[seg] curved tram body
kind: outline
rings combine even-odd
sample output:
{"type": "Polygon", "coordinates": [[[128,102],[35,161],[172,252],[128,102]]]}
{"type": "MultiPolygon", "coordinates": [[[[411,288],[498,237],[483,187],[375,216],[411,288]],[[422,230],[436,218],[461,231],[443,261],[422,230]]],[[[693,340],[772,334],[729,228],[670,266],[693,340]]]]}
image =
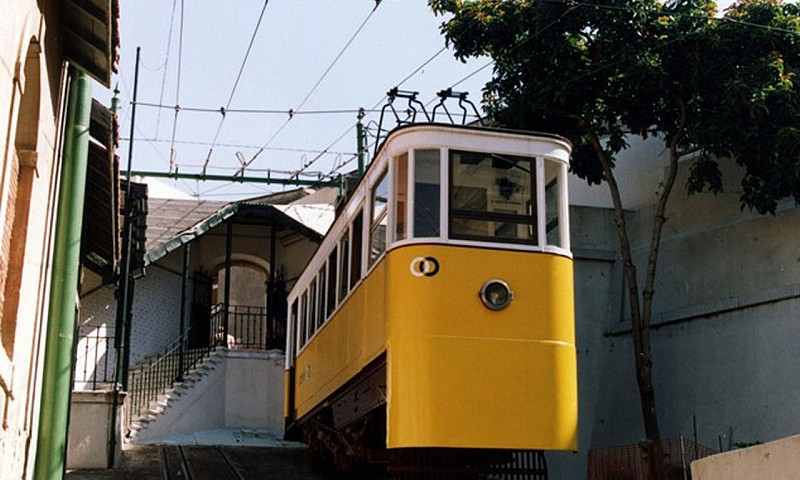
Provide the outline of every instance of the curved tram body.
{"type": "Polygon", "coordinates": [[[422,124],[403,127],[391,133],[289,296],[290,313],[287,352],[287,438],[301,438],[316,449],[331,452],[339,464],[359,460],[389,464],[395,471],[420,472],[421,454],[448,457],[451,462],[435,460],[438,470],[500,472],[530,451],[577,450],[577,393],[572,266],[569,244],[566,174],[571,145],[560,137],[468,127],[422,124]]]}

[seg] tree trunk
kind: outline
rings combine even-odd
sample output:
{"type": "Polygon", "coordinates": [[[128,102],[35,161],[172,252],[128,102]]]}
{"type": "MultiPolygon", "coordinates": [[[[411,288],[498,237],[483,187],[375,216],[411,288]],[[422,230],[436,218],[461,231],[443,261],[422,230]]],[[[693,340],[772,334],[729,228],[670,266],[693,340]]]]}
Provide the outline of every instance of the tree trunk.
{"type": "MultiPolygon", "coordinates": [[[[592,141],[595,152],[602,165],[605,180],[608,184],[614,206],[615,220],[621,255],[623,260],[625,277],[628,284],[628,292],[632,325],[632,334],[634,346],[635,365],[637,381],[640,397],[640,404],[646,439],[652,442],[660,441],[660,434],[655,404],[655,394],[652,382],[652,364],[649,331],[649,316],[645,317],[641,314],[636,266],[632,259],[630,243],[625,216],[618,185],[614,176],[609,159],[602,147],[599,139],[595,135],[592,141]]],[[[650,299],[652,299],[652,282],[646,282],[646,288],[650,287],[650,299]]]]}

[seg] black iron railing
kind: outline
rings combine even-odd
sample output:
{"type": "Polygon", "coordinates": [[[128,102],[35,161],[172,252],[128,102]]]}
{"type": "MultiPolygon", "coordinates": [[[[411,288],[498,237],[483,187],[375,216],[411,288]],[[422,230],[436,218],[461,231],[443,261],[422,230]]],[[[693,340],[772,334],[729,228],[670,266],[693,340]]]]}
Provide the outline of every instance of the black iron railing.
{"type": "Polygon", "coordinates": [[[181,381],[186,373],[197,364],[199,360],[208,354],[213,347],[211,345],[199,348],[189,348],[189,339],[192,332],[191,327],[160,353],[146,358],[130,370],[128,378],[129,421],[146,413],[151,403],[177,382],[181,381]]]}
{"type": "Polygon", "coordinates": [[[116,350],[114,346],[114,331],[105,326],[81,326],[79,333],[79,339],[76,352],[74,386],[75,390],[96,390],[104,387],[109,388],[113,385],[116,362],[116,350]]]}

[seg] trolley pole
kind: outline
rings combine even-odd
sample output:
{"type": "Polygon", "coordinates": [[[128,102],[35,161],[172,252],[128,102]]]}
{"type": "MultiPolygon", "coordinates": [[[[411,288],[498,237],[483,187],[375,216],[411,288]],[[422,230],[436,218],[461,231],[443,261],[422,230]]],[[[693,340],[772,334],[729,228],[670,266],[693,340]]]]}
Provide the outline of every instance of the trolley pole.
{"type": "Polygon", "coordinates": [[[130,264],[132,245],[132,228],[131,175],[135,128],[135,124],[141,47],[137,47],[136,52],[135,70],[133,90],[133,100],[131,106],[131,125],[129,138],[127,172],[127,178],[123,212],[123,238],[121,266],[117,290],[119,297],[117,307],[117,313],[115,333],[116,365],[113,400],[110,427],[114,431],[110,438],[108,464],[109,468],[114,467],[117,444],[117,410],[120,404],[120,394],[122,390],[128,391],[128,381],[130,325],[130,264]]]}
{"type": "Polygon", "coordinates": [[[363,174],[365,169],[365,135],[363,123],[362,121],[365,115],[365,112],[363,108],[359,108],[357,119],[358,119],[356,127],[357,129],[357,145],[358,167],[358,174],[360,178],[363,174]]]}

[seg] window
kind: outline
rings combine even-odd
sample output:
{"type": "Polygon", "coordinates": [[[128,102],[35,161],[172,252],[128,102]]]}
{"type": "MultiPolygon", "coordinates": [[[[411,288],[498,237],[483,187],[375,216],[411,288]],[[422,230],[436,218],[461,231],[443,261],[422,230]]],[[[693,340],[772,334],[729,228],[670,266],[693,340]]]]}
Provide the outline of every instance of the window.
{"type": "Polygon", "coordinates": [[[319,271],[317,276],[318,280],[319,287],[318,306],[317,325],[318,327],[323,324],[326,318],[326,311],[325,307],[326,301],[326,291],[327,293],[326,284],[326,272],[324,264],[323,266],[319,271]]]}
{"type": "Polygon", "coordinates": [[[309,324],[308,328],[310,337],[315,333],[317,325],[317,282],[314,278],[309,289],[308,306],[309,324]]]}
{"type": "Polygon", "coordinates": [[[386,174],[384,173],[377,184],[373,189],[371,197],[371,206],[372,218],[370,234],[370,265],[371,267],[386,249],[387,202],[388,192],[388,180],[386,174]]]}
{"type": "Polygon", "coordinates": [[[302,348],[305,344],[308,338],[306,321],[307,319],[307,292],[304,292],[301,297],[300,310],[300,321],[299,344],[299,348],[302,348]]]}
{"type": "Polygon", "coordinates": [[[560,165],[551,161],[545,161],[544,187],[545,191],[545,223],[546,241],[547,245],[562,246],[561,232],[559,218],[561,207],[561,195],[559,181],[560,165]]]}
{"type": "MultiPolygon", "coordinates": [[[[26,253],[28,227],[34,178],[38,175],[36,171],[36,162],[38,146],[41,99],[40,78],[41,72],[40,63],[41,49],[38,40],[32,38],[28,46],[24,64],[24,74],[18,78],[24,80],[24,86],[20,85],[21,98],[17,99],[19,103],[17,125],[14,134],[14,148],[5,151],[11,156],[4,159],[10,169],[9,182],[5,185],[0,182],[3,197],[7,198],[7,203],[0,241],[0,339],[8,359],[13,358],[23,273],[26,253]]],[[[4,381],[10,384],[10,378],[3,378],[4,381]]],[[[0,368],[0,372],[6,372],[5,368],[0,368]]]]}
{"type": "Polygon", "coordinates": [[[295,299],[291,307],[290,319],[292,344],[290,347],[291,351],[286,353],[292,357],[293,357],[300,345],[298,338],[298,299],[295,299]]]}
{"type": "Polygon", "coordinates": [[[328,277],[327,294],[327,316],[330,316],[336,308],[336,288],[337,256],[337,250],[334,248],[329,257],[328,262],[328,272],[327,279],[328,277]]]}
{"type": "Polygon", "coordinates": [[[535,185],[535,163],[530,159],[503,155],[453,151],[450,155],[450,170],[451,174],[449,223],[451,238],[512,243],[536,244],[536,207],[533,184],[535,185]]]}
{"type": "Polygon", "coordinates": [[[440,231],[440,152],[436,150],[416,150],[414,156],[414,237],[439,237],[440,231]]]}
{"type": "Polygon", "coordinates": [[[401,240],[406,238],[407,221],[406,216],[407,195],[408,183],[408,154],[406,153],[399,156],[396,161],[395,184],[395,240],[401,240]]]}
{"type": "Polygon", "coordinates": [[[349,291],[349,263],[350,261],[349,256],[350,252],[349,243],[349,231],[346,231],[339,244],[339,249],[341,256],[341,260],[339,284],[339,301],[341,302],[346,296],[349,291]]]}
{"type": "Polygon", "coordinates": [[[363,231],[363,212],[359,212],[353,221],[352,232],[351,262],[350,275],[350,288],[352,289],[361,278],[362,239],[363,231]]]}

